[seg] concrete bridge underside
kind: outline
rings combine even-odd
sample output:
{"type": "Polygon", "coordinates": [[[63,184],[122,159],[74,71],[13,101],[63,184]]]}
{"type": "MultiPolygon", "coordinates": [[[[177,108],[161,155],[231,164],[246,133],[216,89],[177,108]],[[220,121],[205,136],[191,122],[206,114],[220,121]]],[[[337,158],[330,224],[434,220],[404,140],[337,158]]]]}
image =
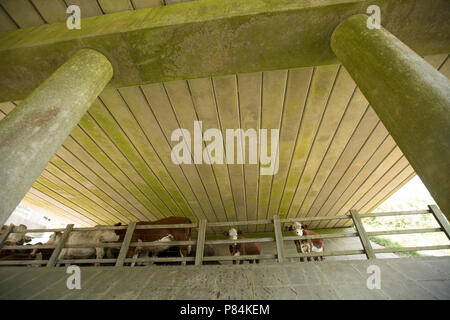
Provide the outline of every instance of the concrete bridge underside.
{"type": "Polygon", "coordinates": [[[81,267],[81,290],[68,290],[66,284],[68,276],[65,268],[36,268],[28,267],[20,268],[6,267],[0,269],[0,299],[182,299],[220,299],[224,300],[243,299],[296,299],[300,300],[323,299],[450,299],[450,257],[426,257],[420,258],[388,259],[370,261],[364,260],[309,262],[296,262],[283,264],[237,265],[170,266],[128,267],[81,267]],[[367,268],[371,265],[380,266],[381,288],[371,290],[367,288],[367,279],[372,273],[367,273],[367,268]]]}
{"type": "MultiPolygon", "coordinates": [[[[82,20],[82,30],[68,30],[65,24],[65,6],[58,7],[55,1],[1,1],[0,7],[0,63],[0,120],[11,118],[26,97],[66,61],[82,48],[94,49],[106,56],[114,71],[114,76],[73,129],[43,171],[38,168],[33,185],[26,183],[25,201],[82,226],[156,219],[173,215],[214,221],[267,219],[276,214],[285,217],[340,215],[351,209],[369,212],[418,173],[427,185],[447,215],[448,181],[439,182],[448,170],[448,117],[433,97],[427,95],[439,91],[445,96],[450,75],[449,2],[444,0],[367,1],[363,0],[277,1],[195,1],[154,8],[158,1],[106,1],[75,1],[87,15],[82,20]],[[275,176],[260,176],[259,165],[175,165],[171,160],[171,133],[178,128],[192,129],[194,120],[203,121],[203,129],[280,129],[279,170],[275,176]],[[409,98],[420,106],[414,110],[407,101],[400,119],[389,118],[400,104],[383,94],[370,95],[370,88],[386,90],[401,82],[410,93],[416,81],[434,79],[398,76],[411,70],[401,64],[410,54],[391,57],[386,66],[396,60],[396,76],[387,76],[375,68],[368,75],[379,82],[369,83],[351,53],[358,52],[357,44],[373,40],[368,38],[352,42],[344,25],[331,49],[331,36],[338,25],[375,3],[382,9],[382,25],[399,39],[387,36],[375,44],[378,49],[403,42],[424,58],[439,74],[426,65],[427,72],[437,77],[431,90],[421,89],[409,98]],[[435,112],[425,124],[418,117],[423,111],[435,112]],[[418,142],[405,145],[404,137],[418,142]]],[[[311,228],[342,227],[345,223],[314,223],[311,228]]],[[[6,187],[14,188],[25,180],[18,176],[6,187]]],[[[248,231],[270,231],[254,227],[248,231]]],[[[16,136],[10,132],[3,137],[16,136]]]]}

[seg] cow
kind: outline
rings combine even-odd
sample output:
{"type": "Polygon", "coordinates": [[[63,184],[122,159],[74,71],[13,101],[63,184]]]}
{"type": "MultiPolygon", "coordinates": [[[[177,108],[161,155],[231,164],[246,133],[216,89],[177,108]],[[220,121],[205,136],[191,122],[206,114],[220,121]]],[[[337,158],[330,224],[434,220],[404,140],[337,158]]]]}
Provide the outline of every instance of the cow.
{"type": "MultiPolygon", "coordinates": [[[[13,230],[16,232],[12,232],[8,236],[5,242],[4,241],[4,246],[10,246],[23,245],[31,241],[32,237],[26,235],[27,226],[20,224],[19,226],[15,226],[13,230]]],[[[17,253],[25,253],[26,255],[26,250],[25,252],[21,250],[12,250],[6,249],[8,250],[0,250],[0,258],[1,258],[17,253]]],[[[3,225],[1,229],[2,232],[0,234],[4,232],[8,229],[8,226],[4,225],[3,225]]]]}
{"type": "MultiPolygon", "coordinates": [[[[29,251],[32,249],[26,249],[27,246],[22,246],[26,243],[30,242],[32,239],[32,237],[26,235],[27,226],[20,224],[19,226],[15,226],[13,230],[16,232],[10,234],[4,244],[6,246],[17,246],[19,245],[24,247],[24,249],[9,249],[0,251],[0,261],[13,261],[36,260],[41,260],[41,255],[32,255],[29,251]]],[[[39,266],[35,264],[17,264],[8,266],[25,266],[29,265],[34,266],[39,266]]],[[[8,226],[3,225],[0,231],[5,232],[8,228],[8,226]]]]}
{"type": "MultiPolygon", "coordinates": [[[[37,260],[49,260],[54,250],[53,248],[48,248],[46,249],[33,249],[30,253],[32,257],[36,257],[37,260]]],[[[57,244],[60,240],[62,238],[63,234],[61,231],[57,231],[52,234],[49,238],[49,240],[44,244],[47,245],[57,245],[57,244]]],[[[43,245],[43,243],[39,242],[40,243],[36,243],[36,245],[43,245]]]]}
{"type": "MultiPolygon", "coordinates": [[[[294,240],[298,253],[321,252],[325,251],[323,239],[304,239],[300,240],[294,240]]],[[[296,221],[293,225],[288,228],[289,231],[294,231],[297,236],[318,235],[315,232],[308,230],[306,225],[303,225],[296,221]]],[[[317,256],[313,258],[315,261],[324,260],[324,256],[317,257],[317,256]]],[[[304,258],[300,256],[300,261],[303,262],[304,258]]],[[[311,257],[307,257],[307,261],[311,261],[311,257]]]]}
{"type": "MultiPolygon", "coordinates": [[[[177,257],[180,255],[179,254],[178,250],[172,250],[175,248],[173,247],[166,250],[159,252],[158,252],[157,256],[160,257],[177,257]]],[[[205,243],[204,250],[204,257],[215,256],[215,250],[214,246],[206,244],[205,243]]],[[[155,262],[156,265],[178,265],[181,263],[179,262],[155,262]]],[[[221,264],[217,261],[203,261],[204,266],[205,265],[214,265],[221,264]]],[[[189,254],[189,257],[195,257],[196,255],[196,246],[194,246],[189,254]]],[[[188,261],[186,264],[191,265],[195,263],[194,261],[188,261]]]]}
{"type": "MultiPolygon", "coordinates": [[[[63,259],[84,258],[90,258],[95,255],[96,259],[102,259],[105,253],[104,247],[97,247],[94,245],[107,242],[116,242],[120,237],[112,230],[93,229],[95,230],[83,231],[72,231],[69,235],[65,245],[76,245],[86,243],[93,244],[93,247],[81,248],[63,248],[58,258],[59,260],[63,259]]],[[[54,238],[51,237],[48,244],[52,244],[56,243],[57,239],[63,235],[55,231],[54,238]]],[[[99,263],[95,263],[95,265],[99,265],[99,263]]]]}
{"type": "MultiPolygon", "coordinates": [[[[206,257],[215,256],[215,247],[212,245],[205,244],[204,247],[204,252],[203,256],[206,257]]],[[[220,264],[220,262],[216,261],[203,261],[203,264],[206,265],[220,264]]],[[[196,246],[194,246],[194,247],[190,255],[190,256],[195,257],[196,255],[196,246]]],[[[190,262],[193,264],[194,264],[194,262],[190,262]]]]}
{"type": "MultiPolygon", "coordinates": [[[[1,257],[0,256],[0,261],[19,261],[38,260],[42,260],[42,258],[39,254],[37,255],[33,255],[30,253],[25,253],[13,252],[9,254],[1,257]]],[[[38,268],[39,264],[35,264],[29,263],[31,264],[8,264],[8,266],[34,266],[38,268]]]]}
{"type": "MultiPolygon", "coordinates": [[[[22,224],[18,225],[20,226],[14,226],[13,231],[15,231],[9,234],[7,239],[4,244],[9,246],[16,245],[22,245],[31,241],[32,237],[26,235],[27,226],[22,224]]],[[[0,234],[7,231],[8,227],[9,226],[3,225],[0,234]]]]}
{"type": "MultiPolygon", "coordinates": [[[[159,252],[167,249],[171,247],[170,242],[175,241],[186,241],[190,240],[191,232],[191,228],[169,228],[153,229],[135,229],[130,242],[151,242],[155,241],[162,242],[167,242],[167,246],[130,247],[125,257],[130,258],[147,257],[151,252],[153,257],[159,252]]],[[[191,224],[192,222],[189,218],[181,217],[168,217],[155,221],[141,221],[136,223],[137,226],[148,225],[158,225],[181,224],[191,224]]],[[[188,257],[190,250],[190,246],[183,245],[185,246],[178,246],[181,257],[188,257]]],[[[114,230],[119,237],[119,241],[123,241],[127,230],[121,229],[123,230],[114,230]]],[[[121,225],[119,222],[116,226],[121,225]]],[[[130,265],[134,266],[134,262],[130,265]]],[[[187,264],[184,261],[183,264],[187,264]]]]}
{"type": "MultiPolygon", "coordinates": [[[[234,256],[247,255],[260,255],[262,250],[260,244],[255,242],[256,243],[235,243],[230,245],[229,248],[230,254],[234,256]]],[[[234,227],[229,230],[230,231],[223,233],[228,236],[230,240],[244,239],[241,231],[237,231],[234,227]]],[[[254,262],[259,263],[259,259],[247,259],[251,265],[254,262]]],[[[244,260],[240,260],[239,264],[243,264],[244,260]]],[[[233,264],[236,264],[236,260],[233,260],[233,264]]]]}

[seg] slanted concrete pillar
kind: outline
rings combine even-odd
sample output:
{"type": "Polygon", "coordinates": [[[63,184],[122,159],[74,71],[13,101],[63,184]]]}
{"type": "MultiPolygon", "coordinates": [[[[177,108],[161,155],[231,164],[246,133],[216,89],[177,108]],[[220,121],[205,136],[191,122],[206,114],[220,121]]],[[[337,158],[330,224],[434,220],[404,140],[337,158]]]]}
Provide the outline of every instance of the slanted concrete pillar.
{"type": "Polygon", "coordinates": [[[107,58],[98,52],[90,49],[81,49],[36,89],[0,122],[0,225],[4,223],[41,173],[52,157],[65,140],[95,99],[112,77],[113,69],[107,58]]]}
{"type": "Polygon", "coordinates": [[[450,218],[450,81],[413,51],[385,29],[368,29],[366,15],[355,15],[342,22],[335,30],[332,36],[331,45],[333,51],[351,75],[370,103],[381,120],[426,186],[445,215],[450,218]]]}

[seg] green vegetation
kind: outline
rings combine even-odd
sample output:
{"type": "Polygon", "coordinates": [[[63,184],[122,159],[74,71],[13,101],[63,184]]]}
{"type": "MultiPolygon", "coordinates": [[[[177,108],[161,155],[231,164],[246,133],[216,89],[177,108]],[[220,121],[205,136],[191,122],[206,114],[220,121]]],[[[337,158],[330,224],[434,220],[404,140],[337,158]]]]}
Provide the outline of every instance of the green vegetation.
{"type": "MultiPolygon", "coordinates": [[[[390,240],[390,239],[379,237],[370,237],[370,240],[384,247],[393,248],[399,248],[403,247],[403,246],[396,242],[390,240]]],[[[411,257],[424,256],[416,251],[408,251],[406,252],[400,252],[396,253],[397,255],[411,257]]]]}
{"type": "MultiPolygon", "coordinates": [[[[391,212],[421,210],[426,209],[428,205],[436,203],[417,175],[387,200],[372,212],[391,212]]],[[[408,229],[435,228],[440,228],[432,214],[421,214],[419,215],[383,217],[372,217],[363,219],[364,225],[367,231],[403,230],[408,229]]],[[[445,245],[450,243],[443,231],[433,233],[410,234],[396,235],[388,235],[371,237],[371,240],[383,246],[390,247],[407,247],[424,246],[445,245]]],[[[420,251],[413,253],[398,253],[398,255],[409,255],[416,254],[426,256],[435,256],[450,255],[450,249],[445,250],[434,250],[420,251]]]]}
{"type": "MultiPolygon", "coordinates": [[[[439,228],[439,225],[431,214],[423,214],[419,215],[384,217],[372,217],[363,219],[364,225],[367,231],[403,230],[408,229],[435,228],[439,228]]],[[[385,247],[403,247],[426,246],[441,245],[448,244],[449,241],[444,233],[440,232],[433,233],[410,234],[396,235],[390,235],[371,237],[371,240],[385,247]]],[[[399,255],[418,256],[416,255],[450,255],[450,250],[437,250],[423,251],[412,253],[396,253],[399,255]]],[[[392,211],[390,210],[382,210],[385,211],[392,211]]]]}

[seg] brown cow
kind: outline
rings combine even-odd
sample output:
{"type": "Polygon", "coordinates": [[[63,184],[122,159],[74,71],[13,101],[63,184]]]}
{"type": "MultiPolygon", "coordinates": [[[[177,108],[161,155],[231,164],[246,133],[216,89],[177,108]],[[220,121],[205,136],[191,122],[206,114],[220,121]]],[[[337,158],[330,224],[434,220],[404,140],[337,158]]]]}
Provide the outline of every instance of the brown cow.
{"type": "MultiPolygon", "coordinates": [[[[325,251],[323,239],[304,239],[302,240],[294,240],[298,253],[319,252],[323,252],[325,251]]],[[[296,222],[291,226],[287,230],[294,231],[297,236],[318,235],[314,231],[307,230],[307,226],[302,224],[298,222],[296,222]]],[[[314,257],[314,261],[319,261],[319,257],[314,257]]],[[[302,263],[305,259],[301,256],[300,260],[302,263]]],[[[324,260],[324,256],[320,256],[320,260],[324,260]]],[[[307,261],[311,261],[311,257],[307,257],[307,261]]]]}
{"type": "MultiPolygon", "coordinates": [[[[234,256],[247,255],[260,255],[262,250],[261,249],[261,245],[258,243],[235,243],[229,246],[230,254],[234,256]]],[[[230,238],[228,239],[233,240],[244,239],[241,231],[238,231],[234,228],[232,228],[227,232],[224,233],[230,238]]],[[[259,263],[259,259],[247,259],[251,265],[254,262],[259,263]]],[[[244,260],[240,260],[238,263],[243,264],[244,260]]],[[[233,264],[236,264],[236,260],[233,260],[233,264]]]]}
{"type": "MultiPolygon", "coordinates": [[[[40,255],[36,256],[31,255],[31,253],[20,253],[14,252],[4,256],[0,257],[0,261],[16,261],[35,260],[41,260],[41,259],[40,255]]],[[[8,264],[8,266],[39,266],[39,265],[29,263],[31,264],[8,264]]]]}
{"type": "MultiPolygon", "coordinates": [[[[35,260],[43,260],[42,258],[42,254],[38,253],[39,254],[32,253],[35,251],[30,248],[31,249],[26,249],[28,245],[24,245],[24,249],[10,250],[3,250],[1,255],[0,256],[0,261],[14,261],[35,260]]],[[[8,264],[8,266],[34,266],[36,267],[40,265],[38,264],[8,264]]]]}
{"type": "MultiPolygon", "coordinates": [[[[163,228],[161,229],[135,229],[132,237],[131,242],[147,242],[160,241],[164,242],[179,241],[186,241],[190,240],[191,228],[163,228]]],[[[167,249],[172,246],[169,244],[166,246],[140,247],[130,247],[127,254],[127,258],[137,257],[142,256],[147,257],[150,251],[154,255],[159,252],[167,249]]],[[[189,218],[181,217],[170,217],[154,221],[141,221],[136,223],[137,226],[144,225],[157,225],[180,224],[192,224],[191,220],[189,218]]],[[[178,246],[181,257],[187,257],[189,254],[190,246],[178,246]]],[[[116,234],[119,235],[119,241],[123,241],[127,230],[115,230],[116,234]]],[[[121,225],[119,222],[116,226],[121,225]]]]}

